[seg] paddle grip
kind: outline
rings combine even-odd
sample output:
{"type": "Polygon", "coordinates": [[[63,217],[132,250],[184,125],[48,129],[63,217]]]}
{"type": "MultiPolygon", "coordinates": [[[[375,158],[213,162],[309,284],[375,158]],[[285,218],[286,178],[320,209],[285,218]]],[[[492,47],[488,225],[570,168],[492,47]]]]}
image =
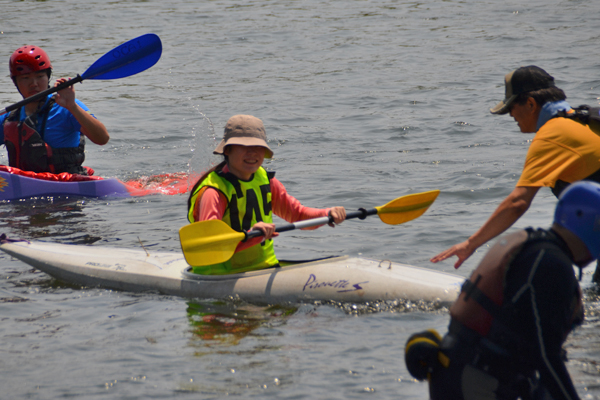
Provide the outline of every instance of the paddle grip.
{"type": "Polygon", "coordinates": [[[346,214],[346,219],[350,219],[357,218],[363,220],[368,216],[377,214],[377,210],[376,208],[370,209],[361,208],[357,211],[350,212],[346,214]]]}
{"type": "Polygon", "coordinates": [[[0,114],[1,115],[19,108],[31,102],[47,97],[48,95],[59,91],[75,84],[82,81],[83,79],[79,74],[76,77],[72,79],[62,83],[54,87],[49,88],[30,97],[26,98],[19,102],[5,108],[0,114]]]}

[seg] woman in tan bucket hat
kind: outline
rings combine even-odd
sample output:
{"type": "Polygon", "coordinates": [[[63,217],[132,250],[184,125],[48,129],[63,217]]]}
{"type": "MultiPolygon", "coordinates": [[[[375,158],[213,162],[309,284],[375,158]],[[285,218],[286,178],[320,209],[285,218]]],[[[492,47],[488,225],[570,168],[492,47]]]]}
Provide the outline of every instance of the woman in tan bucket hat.
{"type": "Polygon", "coordinates": [[[274,177],[275,173],[267,171],[261,166],[265,158],[272,158],[273,152],[268,145],[263,122],[252,115],[235,115],[228,120],[225,127],[223,139],[212,153],[223,155],[225,160],[202,175],[190,193],[188,204],[188,218],[191,223],[220,218],[236,231],[261,230],[265,237],[256,237],[239,244],[234,255],[229,261],[218,264],[192,268],[195,273],[213,275],[235,273],[266,268],[279,265],[273,246],[272,237],[277,236],[272,218],[273,213],[291,223],[303,220],[327,216],[332,216],[335,225],[345,221],[346,213],[343,207],[320,209],[305,207],[296,199],[288,194],[283,184],[274,177]]]}

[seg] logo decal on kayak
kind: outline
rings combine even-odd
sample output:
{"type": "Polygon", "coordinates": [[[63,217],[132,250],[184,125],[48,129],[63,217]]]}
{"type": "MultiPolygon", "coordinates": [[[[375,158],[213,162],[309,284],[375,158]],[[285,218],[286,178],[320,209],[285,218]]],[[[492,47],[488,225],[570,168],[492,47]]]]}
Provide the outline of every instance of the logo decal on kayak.
{"type": "Polygon", "coordinates": [[[2,193],[7,186],[8,188],[8,184],[7,182],[4,178],[0,177],[0,191],[2,191],[2,193]]]}
{"type": "Polygon", "coordinates": [[[357,283],[352,283],[348,280],[344,279],[331,281],[319,281],[314,274],[310,274],[308,279],[306,283],[304,284],[303,291],[311,290],[326,287],[330,287],[336,289],[340,289],[336,292],[350,292],[354,291],[363,290],[363,286],[360,286],[369,282],[365,281],[357,283]]]}

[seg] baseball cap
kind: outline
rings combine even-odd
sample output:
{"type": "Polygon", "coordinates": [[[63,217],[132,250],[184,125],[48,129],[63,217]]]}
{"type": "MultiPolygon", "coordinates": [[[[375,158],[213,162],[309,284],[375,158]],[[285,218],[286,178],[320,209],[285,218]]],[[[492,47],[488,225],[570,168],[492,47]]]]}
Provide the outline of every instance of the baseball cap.
{"type": "Polygon", "coordinates": [[[494,107],[490,109],[490,113],[501,115],[508,113],[512,104],[520,94],[547,88],[555,87],[554,78],[541,68],[532,65],[519,68],[505,75],[505,99],[501,101],[494,107]]]}

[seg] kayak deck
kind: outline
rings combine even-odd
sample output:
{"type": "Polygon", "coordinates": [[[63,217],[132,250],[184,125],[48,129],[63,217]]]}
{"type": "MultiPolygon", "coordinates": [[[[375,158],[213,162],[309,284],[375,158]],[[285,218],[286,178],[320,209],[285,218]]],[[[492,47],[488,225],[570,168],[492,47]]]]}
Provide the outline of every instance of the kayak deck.
{"type": "Polygon", "coordinates": [[[189,267],[181,252],[148,252],[144,250],[82,245],[71,245],[41,242],[5,241],[0,246],[0,250],[60,280],[86,286],[96,286],[127,291],[152,291],[189,298],[225,298],[234,296],[249,302],[270,303],[324,300],[348,302],[362,302],[400,299],[450,302],[456,299],[464,278],[455,275],[393,262],[346,256],[336,257],[288,266],[228,275],[208,276],[188,273],[189,267]]]}

